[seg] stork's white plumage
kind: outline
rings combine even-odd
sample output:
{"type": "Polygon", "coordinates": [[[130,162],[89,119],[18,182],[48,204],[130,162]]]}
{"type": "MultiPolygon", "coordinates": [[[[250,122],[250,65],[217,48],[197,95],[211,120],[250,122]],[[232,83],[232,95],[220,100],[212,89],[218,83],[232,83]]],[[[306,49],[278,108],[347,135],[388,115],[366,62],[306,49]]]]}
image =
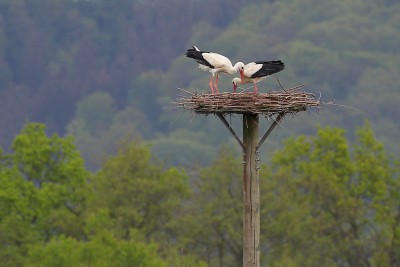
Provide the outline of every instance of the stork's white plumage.
{"type": "Polygon", "coordinates": [[[242,78],[243,76],[243,71],[244,63],[238,62],[233,66],[230,60],[226,57],[222,55],[215,53],[211,52],[201,51],[195,46],[187,51],[185,55],[190,58],[194,59],[199,64],[199,68],[203,70],[203,71],[207,71],[211,73],[211,77],[209,85],[212,93],[214,93],[214,88],[216,93],[219,93],[218,88],[218,77],[219,73],[225,73],[231,75],[239,71],[242,78]],[[212,82],[216,76],[215,83],[212,82]]]}
{"type": "Polygon", "coordinates": [[[233,92],[236,92],[237,84],[254,83],[254,92],[258,93],[257,82],[258,82],[273,74],[278,72],[284,69],[285,65],[281,60],[276,61],[261,61],[253,62],[249,63],[244,66],[243,76],[240,78],[235,78],[232,80],[233,86],[233,92]]]}

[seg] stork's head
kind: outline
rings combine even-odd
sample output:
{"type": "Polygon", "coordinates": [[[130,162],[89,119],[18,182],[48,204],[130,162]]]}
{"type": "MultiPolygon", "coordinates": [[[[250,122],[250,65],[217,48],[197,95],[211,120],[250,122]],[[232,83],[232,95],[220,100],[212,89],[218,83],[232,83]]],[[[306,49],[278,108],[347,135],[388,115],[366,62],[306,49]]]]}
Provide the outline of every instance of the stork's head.
{"type": "Polygon", "coordinates": [[[237,62],[234,67],[237,71],[239,71],[242,81],[243,80],[244,72],[244,67],[246,65],[242,62],[237,62]]]}
{"type": "Polygon", "coordinates": [[[237,85],[241,83],[242,82],[241,78],[235,78],[232,80],[233,88],[233,92],[236,93],[237,85]]]}

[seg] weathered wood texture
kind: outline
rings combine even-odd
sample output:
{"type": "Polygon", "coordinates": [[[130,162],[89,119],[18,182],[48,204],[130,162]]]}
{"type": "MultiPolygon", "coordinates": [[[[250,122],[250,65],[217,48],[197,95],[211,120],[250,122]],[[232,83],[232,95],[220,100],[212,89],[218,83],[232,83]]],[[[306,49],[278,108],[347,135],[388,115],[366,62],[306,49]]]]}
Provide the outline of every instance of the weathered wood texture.
{"type": "Polygon", "coordinates": [[[243,178],[243,267],[260,267],[260,202],[259,179],[259,161],[257,148],[259,136],[259,114],[243,114],[243,133],[244,155],[243,178]]]}

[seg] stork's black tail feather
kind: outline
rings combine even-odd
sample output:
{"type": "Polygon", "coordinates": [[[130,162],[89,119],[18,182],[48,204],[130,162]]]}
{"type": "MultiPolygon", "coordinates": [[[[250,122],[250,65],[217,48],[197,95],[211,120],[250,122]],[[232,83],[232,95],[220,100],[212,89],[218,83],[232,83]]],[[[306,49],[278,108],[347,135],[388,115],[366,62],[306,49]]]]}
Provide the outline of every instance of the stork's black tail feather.
{"type": "Polygon", "coordinates": [[[213,67],[208,61],[204,59],[203,55],[204,53],[208,53],[210,52],[200,51],[197,47],[193,46],[193,48],[188,49],[186,53],[184,54],[188,57],[193,59],[198,63],[202,65],[204,65],[212,68],[213,67]]]}
{"type": "Polygon", "coordinates": [[[197,49],[191,48],[190,49],[189,48],[185,54],[187,57],[195,59],[199,57],[201,57],[201,52],[196,50],[197,49]]]}

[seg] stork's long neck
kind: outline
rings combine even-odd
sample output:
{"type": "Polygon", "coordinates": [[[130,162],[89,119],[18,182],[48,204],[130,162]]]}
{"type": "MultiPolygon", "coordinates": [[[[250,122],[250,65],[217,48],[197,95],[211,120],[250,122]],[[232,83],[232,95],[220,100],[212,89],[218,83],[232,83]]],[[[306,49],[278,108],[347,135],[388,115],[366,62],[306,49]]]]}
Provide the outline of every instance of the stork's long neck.
{"type": "Polygon", "coordinates": [[[239,70],[239,68],[243,66],[243,63],[242,62],[238,62],[233,66],[228,68],[227,71],[228,74],[231,75],[235,73],[239,70]]]}

